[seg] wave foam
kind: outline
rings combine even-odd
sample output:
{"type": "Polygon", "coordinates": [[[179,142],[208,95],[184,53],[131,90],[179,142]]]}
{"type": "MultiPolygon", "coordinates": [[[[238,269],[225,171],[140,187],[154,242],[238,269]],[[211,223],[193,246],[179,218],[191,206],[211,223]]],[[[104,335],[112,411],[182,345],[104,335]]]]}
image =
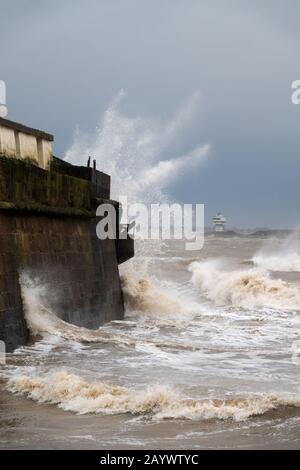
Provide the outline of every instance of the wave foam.
{"type": "Polygon", "coordinates": [[[300,272],[300,257],[298,253],[292,252],[294,253],[289,253],[278,255],[272,255],[258,254],[252,258],[252,261],[255,266],[272,271],[293,272],[300,272]]]}
{"type": "Polygon", "coordinates": [[[224,305],[228,304],[248,308],[263,307],[300,310],[300,288],[296,284],[292,284],[279,279],[271,279],[267,272],[262,270],[257,269],[230,271],[223,270],[221,263],[214,261],[207,261],[205,262],[195,262],[190,265],[189,269],[192,273],[192,281],[194,285],[202,290],[205,295],[217,305],[224,305]]]}
{"type": "MultiPolygon", "coordinates": [[[[140,337],[133,337],[129,334],[115,333],[110,331],[106,331],[102,328],[96,330],[92,330],[68,323],[58,317],[51,311],[42,305],[40,296],[44,289],[40,284],[32,285],[27,278],[25,284],[23,278],[22,289],[22,295],[25,308],[25,317],[29,328],[33,336],[49,334],[69,340],[84,343],[99,343],[132,346],[142,343],[165,349],[170,349],[194,351],[200,348],[191,344],[183,344],[175,342],[162,340],[162,341],[140,337]]],[[[163,294],[159,294],[147,281],[135,281],[127,277],[127,281],[123,280],[125,296],[132,307],[139,307],[139,311],[148,313],[153,312],[178,313],[182,312],[182,307],[180,303],[171,299],[163,294]]],[[[177,325],[177,320],[167,319],[162,322],[158,319],[156,324],[166,326],[177,325]]]]}
{"type": "Polygon", "coordinates": [[[120,104],[126,94],[124,90],[120,90],[102,116],[94,132],[86,134],[79,130],[75,134],[73,143],[66,153],[66,160],[81,165],[85,163],[89,155],[93,155],[99,168],[112,176],[111,194],[114,199],[118,199],[120,195],[127,195],[129,202],[141,201],[151,203],[155,200],[163,201],[170,198],[165,191],[167,187],[187,169],[194,170],[210,153],[210,144],[198,145],[185,151],[182,155],[176,155],[174,144],[178,138],[181,143],[186,129],[193,123],[199,112],[201,101],[201,96],[199,92],[194,93],[182,106],[173,118],[166,122],[158,121],[142,116],[131,117],[120,111],[120,104]],[[175,154],[175,158],[167,158],[170,156],[175,154]]]}
{"type": "Polygon", "coordinates": [[[40,377],[18,376],[12,377],[8,383],[8,389],[12,392],[23,395],[40,403],[47,403],[54,404],[66,411],[70,411],[80,414],[118,414],[129,413],[135,415],[148,415],[154,419],[160,420],[165,419],[181,419],[198,420],[219,419],[223,420],[230,419],[241,421],[253,416],[261,415],[271,410],[285,406],[300,407],[300,401],[295,399],[269,395],[265,396],[229,399],[207,399],[201,400],[181,399],[176,391],[169,387],[159,386],[152,386],[142,391],[136,391],[123,387],[110,385],[102,382],[90,383],[79,376],[63,371],[40,377]]]}
{"type": "Polygon", "coordinates": [[[148,280],[137,280],[129,276],[122,276],[121,279],[122,289],[124,296],[125,304],[129,310],[137,311],[145,313],[174,314],[183,313],[183,305],[177,300],[170,297],[154,288],[148,280]]]}
{"type": "Polygon", "coordinates": [[[254,265],[271,271],[300,272],[300,257],[299,234],[299,229],[297,229],[289,235],[284,240],[280,240],[280,244],[273,239],[267,240],[260,250],[255,255],[252,259],[254,265]]]}

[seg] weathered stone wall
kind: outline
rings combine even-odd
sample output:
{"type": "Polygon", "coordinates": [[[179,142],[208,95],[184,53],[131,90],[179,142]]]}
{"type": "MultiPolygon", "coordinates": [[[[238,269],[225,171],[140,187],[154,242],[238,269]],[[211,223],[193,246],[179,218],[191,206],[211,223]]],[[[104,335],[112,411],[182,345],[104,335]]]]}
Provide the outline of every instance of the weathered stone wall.
{"type": "Polygon", "coordinates": [[[0,213],[0,304],[0,339],[5,341],[7,351],[12,351],[18,345],[26,344],[29,336],[24,316],[22,302],[19,280],[18,267],[18,262],[16,254],[14,233],[13,226],[13,218],[0,213]]]}
{"type": "Polygon", "coordinates": [[[3,157],[0,157],[0,206],[26,210],[34,210],[44,212],[66,213],[91,216],[94,195],[92,185],[87,181],[54,172],[46,171],[38,167],[22,161],[3,157]]]}
{"type": "Polygon", "coordinates": [[[54,172],[48,172],[34,166],[19,161],[0,158],[0,339],[4,340],[9,351],[27,342],[28,336],[21,296],[19,274],[25,272],[47,286],[47,294],[43,302],[65,321],[94,329],[106,321],[123,318],[123,303],[118,270],[117,252],[115,240],[99,240],[96,236],[92,185],[87,181],[54,172]]]}
{"type": "Polygon", "coordinates": [[[76,166],[70,164],[54,156],[51,165],[53,170],[58,173],[62,173],[66,175],[73,176],[77,178],[84,179],[92,183],[94,189],[97,197],[108,199],[110,198],[110,176],[92,167],[76,166]]]}
{"type": "Polygon", "coordinates": [[[16,345],[26,343],[28,334],[25,322],[19,283],[19,275],[23,272],[28,273],[29,277],[46,286],[47,294],[43,300],[44,305],[53,310],[60,318],[78,325],[95,328],[107,321],[123,318],[123,307],[114,240],[101,241],[96,238],[94,221],[87,219],[55,216],[36,215],[28,213],[26,215],[14,212],[0,211],[0,272],[0,338],[6,342],[8,349],[13,349],[16,345]]]}

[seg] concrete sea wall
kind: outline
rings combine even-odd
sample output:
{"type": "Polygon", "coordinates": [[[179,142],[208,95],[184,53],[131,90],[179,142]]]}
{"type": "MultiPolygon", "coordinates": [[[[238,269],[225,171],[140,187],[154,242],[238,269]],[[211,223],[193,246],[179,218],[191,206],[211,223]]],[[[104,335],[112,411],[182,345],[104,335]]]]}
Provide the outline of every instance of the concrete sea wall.
{"type": "Polygon", "coordinates": [[[24,317],[19,276],[21,272],[26,272],[33,278],[38,278],[41,283],[46,285],[48,294],[45,299],[46,306],[54,310],[56,314],[66,321],[91,328],[95,328],[107,321],[123,318],[123,302],[118,270],[118,257],[124,261],[133,255],[122,252],[122,256],[118,255],[118,243],[114,240],[99,240],[96,236],[96,226],[95,209],[101,195],[98,188],[89,181],[54,171],[47,171],[22,161],[0,157],[0,339],[5,341],[8,352],[27,342],[29,335],[24,317]]]}

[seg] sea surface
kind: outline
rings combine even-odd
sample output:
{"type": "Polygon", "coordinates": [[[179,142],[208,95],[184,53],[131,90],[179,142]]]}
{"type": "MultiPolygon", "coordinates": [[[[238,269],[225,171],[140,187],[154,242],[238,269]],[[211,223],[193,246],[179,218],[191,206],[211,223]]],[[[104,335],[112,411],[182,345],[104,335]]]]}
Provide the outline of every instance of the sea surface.
{"type": "Polygon", "coordinates": [[[177,241],[162,243],[140,250],[135,259],[121,266],[122,283],[126,308],[126,319],[108,324],[95,331],[70,325],[57,318],[55,313],[44,308],[40,299],[44,286],[24,281],[23,293],[29,326],[35,337],[30,346],[20,348],[7,356],[6,365],[0,366],[0,449],[203,449],[300,448],[300,254],[296,237],[283,238],[227,237],[208,235],[201,251],[186,251],[184,243],[177,241]]]}

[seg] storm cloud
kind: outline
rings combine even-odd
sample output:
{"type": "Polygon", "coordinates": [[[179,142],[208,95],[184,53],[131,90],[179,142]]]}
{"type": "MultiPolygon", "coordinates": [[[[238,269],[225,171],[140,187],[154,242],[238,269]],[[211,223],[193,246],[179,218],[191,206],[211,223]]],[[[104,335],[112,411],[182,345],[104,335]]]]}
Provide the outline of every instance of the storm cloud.
{"type": "Polygon", "coordinates": [[[300,78],[298,45],[300,38],[300,3],[293,0],[238,1],[234,0],[88,0],[55,0],[51,2],[32,0],[0,0],[1,29],[0,34],[0,78],[7,83],[8,118],[55,133],[55,154],[63,157],[72,146],[76,129],[83,133],[93,132],[107,108],[122,89],[127,92],[120,105],[120,112],[130,120],[139,119],[163,126],[175,120],[189,100],[197,99],[197,105],[187,122],[161,152],[160,158],[167,161],[190,153],[196,148],[209,144],[210,154],[204,161],[170,182],[169,192],[177,201],[205,203],[206,223],[217,210],[225,212],[231,226],[248,227],[260,226],[279,227],[292,227],[300,223],[299,193],[300,155],[300,106],[291,104],[291,82],[300,78]]]}

